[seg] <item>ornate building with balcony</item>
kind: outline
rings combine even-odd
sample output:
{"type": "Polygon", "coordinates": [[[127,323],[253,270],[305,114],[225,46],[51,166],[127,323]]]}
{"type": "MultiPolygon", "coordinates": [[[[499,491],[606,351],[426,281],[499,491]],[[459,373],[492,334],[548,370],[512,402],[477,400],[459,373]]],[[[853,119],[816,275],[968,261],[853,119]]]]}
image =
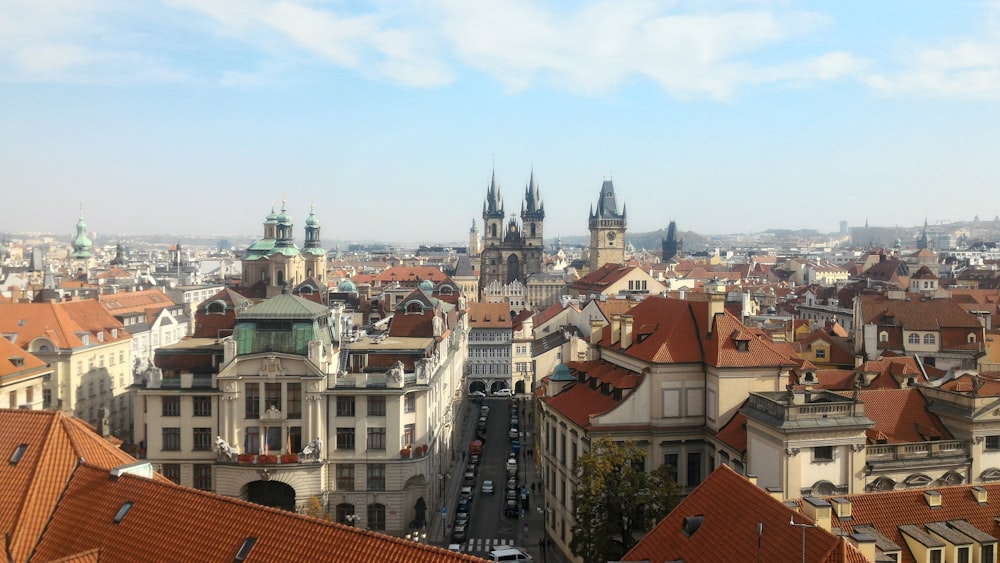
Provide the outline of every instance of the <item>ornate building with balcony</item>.
{"type": "Polygon", "coordinates": [[[318,502],[326,514],[342,523],[398,534],[428,519],[427,507],[439,505],[442,484],[437,477],[455,454],[453,417],[459,400],[465,346],[464,315],[459,315],[459,292],[446,292],[456,303],[437,298],[429,281],[398,304],[388,333],[347,339],[343,311],[326,307],[295,295],[283,294],[237,312],[232,335],[221,338],[194,338],[157,351],[156,364],[163,376],[151,378],[138,392],[137,427],[147,457],[175,482],[258,503],[301,512],[318,502]]]}

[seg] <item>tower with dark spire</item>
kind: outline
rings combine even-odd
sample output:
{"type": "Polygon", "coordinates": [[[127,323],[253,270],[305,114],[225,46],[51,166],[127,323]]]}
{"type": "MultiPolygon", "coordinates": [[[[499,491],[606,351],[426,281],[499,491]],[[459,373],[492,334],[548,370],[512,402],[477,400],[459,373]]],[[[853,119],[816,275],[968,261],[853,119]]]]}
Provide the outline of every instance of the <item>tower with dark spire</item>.
{"type": "Polygon", "coordinates": [[[598,199],[596,210],[592,207],[589,218],[589,228],[591,235],[589,264],[591,273],[608,263],[617,264],[625,264],[625,235],[627,227],[627,211],[623,202],[620,213],[612,180],[606,179],[603,183],[598,199]]]}
{"type": "MultiPolygon", "coordinates": [[[[483,207],[483,223],[484,229],[480,251],[480,291],[493,282],[507,284],[517,280],[524,283],[528,275],[542,272],[544,247],[543,238],[544,207],[533,171],[526,186],[520,212],[520,221],[517,215],[511,214],[509,218],[505,216],[504,205],[494,170],[483,207]]],[[[473,247],[471,241],[474,233],[470,231],[470,252],[473,247]]]]}
{"type": "Polygon", "coordinates": [[[926,217],[925,219],[924,225],[922,233],[917,242],[917,247],[920,251],[928,248],[927,223],[926,217]]]}
{"type": "Polygon", "coordinates": [[[682,252],[683,241],[677,238],[676,224],[675,221],[670,221],[668,227],[666,238],[662,240],[662,261],[665,263],[677,256],[682,252]]]}

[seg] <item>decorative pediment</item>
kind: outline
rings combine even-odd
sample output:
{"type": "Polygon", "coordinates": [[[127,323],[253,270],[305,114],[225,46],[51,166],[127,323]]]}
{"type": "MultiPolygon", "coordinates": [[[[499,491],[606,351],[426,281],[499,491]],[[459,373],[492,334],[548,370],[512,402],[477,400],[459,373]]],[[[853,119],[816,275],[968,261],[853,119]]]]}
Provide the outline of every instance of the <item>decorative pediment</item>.
{"type": "Polygon", "coordinates": [[[983,471],[980,476],[980,481],[1000,481],[1000,469],[996,468],[990,468],[983,471]]]}
{"type": "Polygon", "coordinates": [[[282,368],[280,359],[274,356],[269,356],[263,360],[261,369],[258,375],[273,378],[286,375],[286,370],[282,368]]]}
{"type": "Polygon", "coordinates": [[[918,488],[925,487],[931,483],[932,479],[928,476],[924,474],[912,474],[902,481],[907,488],[918,488]]]}

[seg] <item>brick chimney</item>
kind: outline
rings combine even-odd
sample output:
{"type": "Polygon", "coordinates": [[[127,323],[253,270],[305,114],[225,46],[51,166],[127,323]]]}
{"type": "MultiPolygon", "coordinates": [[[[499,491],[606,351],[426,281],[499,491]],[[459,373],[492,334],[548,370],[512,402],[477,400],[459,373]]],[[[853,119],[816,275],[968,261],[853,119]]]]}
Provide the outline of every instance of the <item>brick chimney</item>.
{"type": "Polygon", "coordinates": [[[611,321],[611,340],[610,344],[613,345],[619,342],[621,333],[621,314],[613,314],[611,321]]]}
{"type": "Polygon", "coordinates": [[[634,320],[631,315],[623,315],[621,318],[621,346],[622,350],[628,349],[631,345],[633,340],[633,324],[634,320]]]}
{"type": "Polygon", "coordinates": [[[603,331],[603,325],[601,321],[597,319],[590,320],[590,344],[594,346],[598,345],[602,337],[603,331]]]}
{"type": "Polygon", "coordinates": [[[723,313],[725,309],[726,289],[724,284],[717,278],[713,278],[710,282],[705,285],[705,290],[708,295],[709,301],[707,325],[709,333],[714,332],[714,322],[717,315],[723,313]]]}

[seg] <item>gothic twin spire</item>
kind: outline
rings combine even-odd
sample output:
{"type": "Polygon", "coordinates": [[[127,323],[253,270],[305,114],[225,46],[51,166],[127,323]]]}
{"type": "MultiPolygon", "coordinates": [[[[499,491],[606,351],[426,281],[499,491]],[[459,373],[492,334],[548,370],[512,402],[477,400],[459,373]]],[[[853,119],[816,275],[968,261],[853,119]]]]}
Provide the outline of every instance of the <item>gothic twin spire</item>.
{"type": "MultiPolygon", "coordinates": [[[[544,204],[541,199],[539,188],[532,170],[528,184],[526,185],[524,197],[521,208],[521,213],[522,217],[529,215],[540,218],[544,217],[544,204]]],[[[492,216],[502,218],[505,214],[500,189],[496,181],[494,169],[483,208],[483,212],[484,216],[492,216]]]]}

